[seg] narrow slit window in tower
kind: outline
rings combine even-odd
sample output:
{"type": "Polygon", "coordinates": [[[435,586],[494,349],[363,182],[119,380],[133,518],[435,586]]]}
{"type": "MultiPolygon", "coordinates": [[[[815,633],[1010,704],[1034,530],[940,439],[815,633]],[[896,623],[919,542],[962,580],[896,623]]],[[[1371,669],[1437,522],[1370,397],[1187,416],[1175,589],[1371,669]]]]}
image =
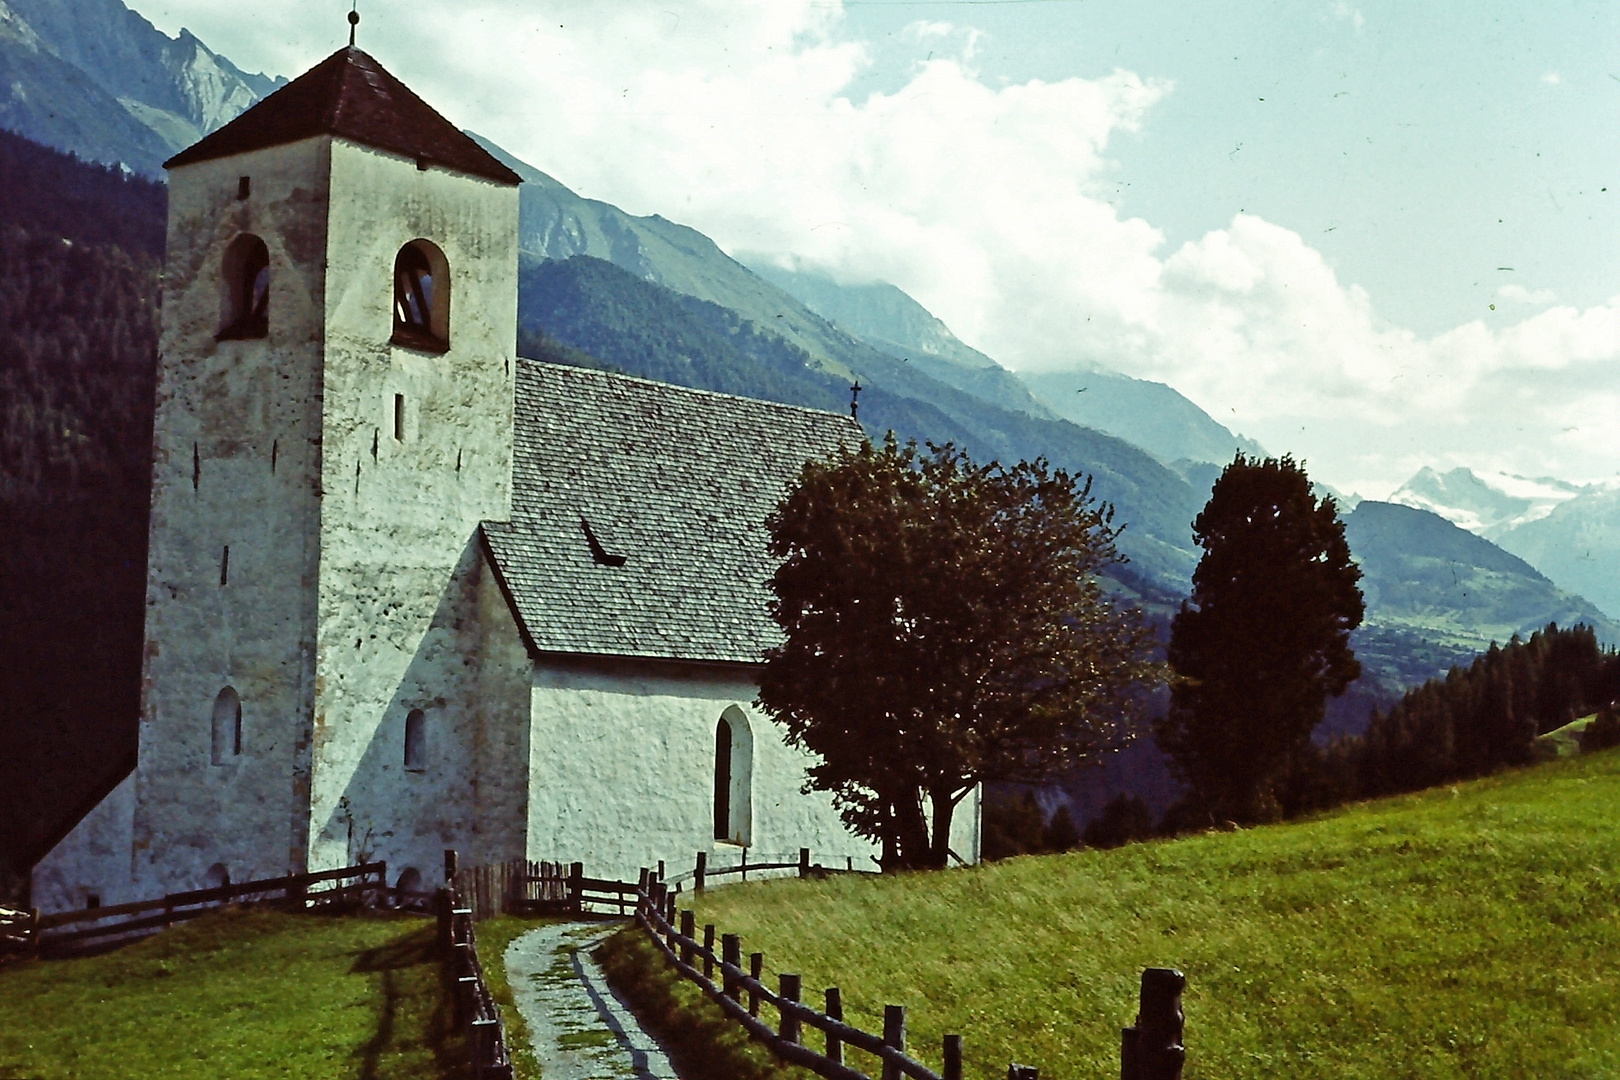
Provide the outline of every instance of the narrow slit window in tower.
{"type": "Polygon", "coordinates": [[[239,696],[234,688],[227,686],[217,695],[212,712],[212,742],[211,759],[214,765],[228,764],[242,753],[242,710],[239,696]]]}
{"type": "Polygon", "coordinates": [[[408,771],[425,771],[427,763],[426,733],[425,714],[421,709],[412,709],[407,716],[405,724],[404,755],[404,768],[408,771]]]}

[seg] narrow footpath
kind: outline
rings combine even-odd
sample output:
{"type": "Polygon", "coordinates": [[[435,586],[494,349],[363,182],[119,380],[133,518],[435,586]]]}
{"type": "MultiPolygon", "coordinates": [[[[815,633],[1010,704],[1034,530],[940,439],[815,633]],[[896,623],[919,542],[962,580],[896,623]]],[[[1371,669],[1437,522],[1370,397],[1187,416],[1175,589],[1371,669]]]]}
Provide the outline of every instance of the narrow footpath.
{"type": "Polygon", "coordinates": [[[667,1057],[650,1036],[644,1032],[626,1004],[612,990],[589,952],[623,924],[615,922],[576,922],[541,926],[513,940],[504,954],[507,974],[517,1007],[528,1027],[544,1080],[679,1080],[667,1057]]]}

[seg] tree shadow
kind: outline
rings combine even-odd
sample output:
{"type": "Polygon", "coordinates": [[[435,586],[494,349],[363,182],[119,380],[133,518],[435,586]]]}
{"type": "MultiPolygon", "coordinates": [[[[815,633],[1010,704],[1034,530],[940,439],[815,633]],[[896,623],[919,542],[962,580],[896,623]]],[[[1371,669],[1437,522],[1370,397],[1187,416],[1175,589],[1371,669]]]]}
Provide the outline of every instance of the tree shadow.
{"type": "Polygon", "coordinates": [[[464,1075],[464,1047],[455,1026],[450,991],[437,953],[435,928],[430,924],[389,943],[359,952],[350,969],[352,973],[380,975],[375,984],[380,992],[375,1029],[370,1039],[358,1049],[358,1080],[381,1080],[383,1058],[397,1050],[402,1037],[399,1028],[401,1008],[412,993],[412,969],[428,966],[437,994],[422,1035],[435,1060],[437,1076],[444,1080],[464,1075]]]}

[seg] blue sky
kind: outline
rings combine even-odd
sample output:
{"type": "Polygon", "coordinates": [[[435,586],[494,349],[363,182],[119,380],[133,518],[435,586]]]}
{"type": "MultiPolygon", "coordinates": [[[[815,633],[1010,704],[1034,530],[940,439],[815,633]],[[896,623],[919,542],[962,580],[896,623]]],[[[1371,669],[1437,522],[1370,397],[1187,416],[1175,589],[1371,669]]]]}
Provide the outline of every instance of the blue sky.
{"type": "MultiPolygon", "coordinates": [[[[809,0],[645,3],[469,1],[450,6],[377,0],[362,4],[361,44],[457,122],[489,136],[582,193],[698,226],[727,248],[824,269],[845,280],[890,280],[913,294],[968,341],[1016,370],[1100,364],[1174,385],[1232,427],[1306,460],[1317,477],[1377,497],[1426,464],[1596,480],[1620,471],[1620,4],[1357,3],[1341,0],[1239,5],[1217,0],[988,0],[976,3],[809,0]]],[[[171,34],[184,25],[244,68],[295,75],[344,41],[346,4],[297,0],[247,13],[207,0],[138,0],[132,5],[171,34]]]]}

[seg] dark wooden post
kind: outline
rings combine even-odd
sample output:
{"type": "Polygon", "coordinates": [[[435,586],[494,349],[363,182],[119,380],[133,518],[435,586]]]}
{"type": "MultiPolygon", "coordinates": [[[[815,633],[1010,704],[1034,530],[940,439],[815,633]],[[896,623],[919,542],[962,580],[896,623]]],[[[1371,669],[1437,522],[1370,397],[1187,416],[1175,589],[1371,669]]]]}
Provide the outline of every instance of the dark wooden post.
{"type": "MultiPolygon", "coordinates": [[[[883,1041],[886,1046],[892,1047],[903,1053],[906,1047],[905,1006],[889,1005],[885,1007],[883,1041]]],[[[901,1073],[898,1065],[885,1057],[883,1064],[882,1075],[883,1080],[901,1080],[901,1073]]]]}
{"type": "Polygon", "coordinates": [[[1122,1029],[1121,1052],[1121,1080],[1180,1080],[1186,1052],[1182,1044],[1184,1019],[1179,1000],[1187,982],[1182,972],[1174,969],[1150,968],[1142,972],[1138,1014],[1134,1027],[1122,1029]]]}
{"type": "MultiPolygon", "coordinates": [[[[825,1012],[829,1018],[841,1022],[843,1018],[841,991],[836,986],[825,990],[825,1012]]],[[[843,1064],[843,1041],[829,1030],[826,1041],[826,1057],[835,1064],[843,1064]]]]}
{"type": "Polygon", "coordinates": [[[684,939],[680,946],[680,953],[682,962],[690,966],[694,959],[694,951],[692,943],[695,932],[695,913],[690,909],[685,909],[680,912],[680,933],[684,939]]]}
{"type": "Polygon", "coordinates": [[[779,981],[779,995],[783,1000],[780,1010],[779,1034],[783,1041],[797,1044],[800,1040],[800,1020],[796,1013],[791,1012],[788,1002],[796,1003],[800,1002],[801,986],[801,977],[796,974],[781,974],[779,981]]]}
{"type": "Polygon", "coordinates": [[[1037,1067],[1011,1063],[1008,1069],[1008,1080],[1038,1080],[1039,1074],[1037,1067]]]}
{"type": "Polygon", "coordinates": [[[962,1036],[958,1034],[948,1034],[943,1037],[942,1055],[943,1061],[942,1076],[943,1080],[963,1080],[962,1067],[962,1036]]]}
{"type": "Polygon", "coordinates": [[[696,854],[696,862],[694,876],[694,891],[701,893],[706,887],[706,867],[707,857],[706,853],[701,851],[696,854]]]}
{"type": "MultiPolygon", "coordinates": [[[[749,960],[749,973],[751,978],[756,983],[760,981],[763,973],[764,954],[760,952],[750,953],[749,960]]],[[[759,999],[758,987],[750,987],[748,1007],[750,1016],[758,1017],[759,999]]]]}
{"type": "Polygon", "coordinates": [[[712,980],[714,965],[714,948],[716,933],[716,928],[714,924],[706,924],[704,928],[703,943],[703,973],[705,978],[712,980]]]}
{"type": "Polygon", "coordinates": [[[677,929],[677,895],[671,891],[665,898],[665,909],[663,913],[667,929],[665,937],[666,946],[673,952],[675,950],[677,929]]]}
{"type": "Polygon", "coordinates": [[[798,875],[801,879],[806,878],[810,875],[810,848],[801,848],[799,851],[799,858],[798,875]]]}
{"type": "Polygon", "coordinates": [[[570,865],[568,884],[568,903],[571,910],[575,913],[581,912],[583,908],[583,881],[584,875],[582,862],[575,862],[570,865]]]}
{"type": "Polygon", "coordinates": [[[741,863],[740,879],[743,883],[747,881],[747,847],[741,849],[741,863]]]}
{"type": "Polygon", "coordinates": [[[657,861],[657,879],[661,882],[666,880],[665,861],[661,859],[657,861]]]}
{"type": "Polygon", "coordinates": [[[445,883],[451,886],[458,871],[458,855],[456,849],[445,849],[443,854],[445,883]]]}
{"type": "Polygon", "coordinates": [[[736,934],[724,934],[722,938],[722,973],[723,993],[734,1001],[739,1000],[739,990],[737,976],[726,968],[737,969],[741,966],[740,937],[736,934]]]}

